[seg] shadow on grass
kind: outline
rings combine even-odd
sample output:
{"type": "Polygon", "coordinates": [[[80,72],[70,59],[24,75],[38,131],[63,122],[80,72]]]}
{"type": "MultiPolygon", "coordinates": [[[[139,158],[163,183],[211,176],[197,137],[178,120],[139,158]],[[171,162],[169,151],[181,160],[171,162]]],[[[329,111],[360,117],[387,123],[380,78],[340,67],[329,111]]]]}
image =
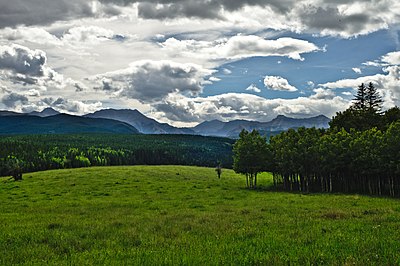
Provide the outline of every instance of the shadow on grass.
{"type": "Polygon", "coordinates": [[[368,197],[372,199],[377,198],[382,198],[395,199],[400,200],[400,198],[398,197],[391,197],[387,195],[377,195],[365,194],[357,193],[329,192],[316,192],[308,191],[310,192],[302,191],[289,191],[282,188],[284,187],[275,187],[273,184],[265,186],[260,186],[256,188],[242,188],[249,191],[262,192],[277,192],[284,193],[301,195],[308,196],[332,195],[339,196],[361,196],[368,197]]]}

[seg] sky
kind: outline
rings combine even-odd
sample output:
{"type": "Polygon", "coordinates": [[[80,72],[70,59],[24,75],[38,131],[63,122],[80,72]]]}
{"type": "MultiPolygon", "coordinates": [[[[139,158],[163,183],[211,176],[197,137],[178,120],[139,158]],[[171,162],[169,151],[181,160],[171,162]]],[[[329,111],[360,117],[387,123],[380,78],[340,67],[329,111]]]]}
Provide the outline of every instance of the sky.
{"type": "Polygon", "coordinates": [[[137,109],[149,117],[178,126],[193,126],[204,121],[216,119],[227,121],[238,119],[269,121],[279,115],[300,118],[323,114],[330,117],[349,106],[359,84],[373,82],[384,101],[384,109],[400,104],[400,2],[396,0],[246,0],[242,1],[222,0],[29,0],[0,0],[0,109],[21,112],[40,111],[48,107],[67,113],[80,115],[107,108],[124,109],[137,109]]]}

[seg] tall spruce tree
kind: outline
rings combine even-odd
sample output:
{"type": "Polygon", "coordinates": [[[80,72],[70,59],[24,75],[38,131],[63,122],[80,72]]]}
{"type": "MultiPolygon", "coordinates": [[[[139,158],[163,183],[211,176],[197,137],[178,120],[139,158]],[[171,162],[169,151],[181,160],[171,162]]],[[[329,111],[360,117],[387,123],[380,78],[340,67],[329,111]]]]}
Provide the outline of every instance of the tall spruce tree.
{"type": "Polygon", "coordinates": [[[377,113],[381,113],[382,109],[382,99],[372,82],[370,82],[366,88],[366,108],[368,108],[368,110],[377,113]]]}
{"type": "Polygon", "coordinates": [[[367,98],[367,87],[366,87],[363,82],[362,84],[358,86],[358,89],[356,95],[354,95],[355,98],[353,99],[354,103],[353,104],[353,108],[357,110],[365,110],[366,106],[367,98]]]}
{"type": "Polygon", "coordinates": [[[353,104],[346,110],[342,112],[338,112],[335,117],[331,120],[330,125],[331,129],[335,129],[339,130],[343,127],[348,133],[352,128],[359,131],[367,130],[373,128],[373,127],[382,128],[383,124],[382,117],[382,99],[372,82],[370,82],[367,87],[363,82],[360,86],[359,84],[356,95],[354,95],[353,104]]]}

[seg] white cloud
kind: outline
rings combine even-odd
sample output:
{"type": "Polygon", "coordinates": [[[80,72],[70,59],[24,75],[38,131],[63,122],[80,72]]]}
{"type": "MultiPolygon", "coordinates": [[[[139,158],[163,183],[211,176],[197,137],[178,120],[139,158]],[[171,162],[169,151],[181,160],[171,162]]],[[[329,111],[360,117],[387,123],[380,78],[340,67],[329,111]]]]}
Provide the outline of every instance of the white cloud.
{"type": "Polygon", "coordinates": [[[311,95],[310,98],[310,99],[314,99],[329,100],[334,99],[336,96],[334,92],[332,90],[320,88],[318,88],[313,90],[315,94],[311,95]]]}
{"type": "Polygon", "coordinates": [[[170,38],[160,44],[162,48],[172,56],[184,56],[188,58],[207,58],[210,60],[233,60],[258,56],[282,56],[291,58],[297,60],[303,60],[300,54],[313,52],[318,50],[317,46],[307,41],[291,38],[281,38],[274,40],[266,40],[258,36],[252,35],[246,36],[242,35],[238,35],[227,39],[220,39],[212,42],[208,41],[184,40],[179,40],[175,38],[170,38]]]}
{"type": "Polygon", "coordinates": [[[182,94],[194,96],[202,92],[203,84],[212,82],[206,78],[216,71],[214,71],[202,68],[201,66],[193,64],[183,64],[170,61],[157,61],[145,60],[132,63],[128,68],[99,75],[93,78],[99,84],[98,88],[105,91],[113,93],[120,96],[136,99],[142,102],[153,102],[161,100],[170,93],[174,92],[178,92],[182,94]]]}
{"type": "Polygon", "coordinates": [[[301,97],[293,99],[268,99],[250,94],[230,93],[213,96],[189,98],[177,93],[170,93],[166,99],[154,106],[156,113],[153,114],[156,118],[173,124],[182,122],[186,123],[199,122],[207,120],[218,119],[223,121],[227,121],[235,119],[241,119],[263,121],[268,121],[280,114],[295,117],[299,117],[314,116],[324,114],[331,118],[337,111],[342,110],[348,107],[349,102],[338,96],[330,97],[301,97]]]}
{"type": "Polygon", "coordinates": [[[210,82],[216,82],[221,81],[221,79],[216,77],[213,77],[213,76],[208,79],[210,82]]]}
{"type": "Polygon", "coordinates": [[[311,88],[314,88],[315,87],[315,83],[312,81],[307,81],[307,85],[311,88]]]}
{"type": "Polygon", "coordinates": [[[362,72],[360,68],[352,68],[353,71],[358,74],[361,74],[362,72]]]}
{"type": "Polygon", "coordinates": [[[233,72],[229,69],[225,68],[221,71],[223,71],[223,74],[228,75],[229,75],[233,72]]]}
{"type": "Polygon", "coordinates": [[[62,40],[67,43],[76,43],[80,45],[85,44],[96,44],[102,41],[111,39],[115,36],[114,31],[103,28],[96,26],[80,26],[71,28],[62,36],[62,40]]]}
{"type": "Polygon", "coordinates": [[[388,108],[394,105],[400,105],[400,66],[390,66],[382,69],[387,74],[376,74],[376,75],[360,77],[356,79],[344,79],[333,82],[329,82],[324,84],[320,84],[319,86],[332,89],[349,88],[355,89],[362,83],[367,83],[372,82],[375,86],[383,98],[384,102],[384,107],[388,108]]]}
{"type": "Polygon", "coordinates": [[[386,63],[390,65],[400,65],[400,51],[395,51],[397,52],[391,52],[383,56],[381,59],[384,63],[386,63]]]}
{"type": "Polygon", "coordinates": [[[45,105],[66,113],[79,114],[84,114],[94,112],[102,108],[102,103],[100,102],[86,102],[74,100],[71,100],[60,97],[56,98],[50,97],[48,97],[43,99],[41,103],[38,105],[45,105]]]}
{"type": "Polygon", "coordinates": [[[246,88],[246,91],[252,91],[258,93],[262,92],[260,91],[262,90],[258,88],[255,84],[251,84],[250,86],[246,88]]]}
{"type": "Polygon", "coordinates": [[[22,26],[17,28],[7,28],[0,30],[0,39],[6,40],[12,42],[20,41],[21,40],[25,42],[31,42],[39,44],[48,45],[54,45],[58,46],[63,44],[60,39],[55,36],[51,34],[43,28],[22,26]]]}
{"type": "Polygon", "coordinates": [[[281,77],[277,76],[266,76],[264,80],[264,85],[270,89],[273,90],[285,91],[289,91],[292,92],[297,91],[297,88],[289,84],[289,82],[285,79],[281,77]]]}
{"type": "Polygon", "coordinates": [[[369,61],[363,63],[363,65],[377,67],[385,67],[395,65],[400,65],[400,51],[396,51],[394,52],[390,52],[382,56],[379,60],[369,61]]]}

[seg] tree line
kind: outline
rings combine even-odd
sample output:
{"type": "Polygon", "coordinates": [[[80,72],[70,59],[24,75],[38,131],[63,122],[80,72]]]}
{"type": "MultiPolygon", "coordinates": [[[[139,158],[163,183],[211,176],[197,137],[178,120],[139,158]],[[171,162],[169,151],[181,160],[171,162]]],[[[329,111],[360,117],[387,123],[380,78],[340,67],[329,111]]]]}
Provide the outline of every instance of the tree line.
{"type": "MultiPolygon", "coordinates": [[[[243,173],[250,177],[264,171],[272,172],[275,186],[288,191],[358,193],[376,195],[400,196],[400,110],[397,106],[382,113],[382,100],[371,82],[366,87],[363,83],[359,86],[352,105],[345,111],[337,113],[331,122],[329,130],[312,128],[300,128],[296,130],[292,129],[270,138],[269,142],[256,131],[250,133],[245,131],[241,133],[240,138],[234,145],[234,170],[239,173],[243,173]]],[[[255,187],[256,183],[249,183],[248,187],[255,187]]]]}
{"type": "Polygon", "coordinates": [[[59,134],[47,135],[7,136],[0,138],[0,176],[12,176],[17,180],[22,178],[21,173],[53,169],[73,168],[95,166],[136,165],[190,165],[214,167],[217,161],[220,161],[223,167],[232,167],[232,147],[234,140],[223,138],[183,135],[157,135],[105,134],[81,134],[77,135],[59,134]]]}

